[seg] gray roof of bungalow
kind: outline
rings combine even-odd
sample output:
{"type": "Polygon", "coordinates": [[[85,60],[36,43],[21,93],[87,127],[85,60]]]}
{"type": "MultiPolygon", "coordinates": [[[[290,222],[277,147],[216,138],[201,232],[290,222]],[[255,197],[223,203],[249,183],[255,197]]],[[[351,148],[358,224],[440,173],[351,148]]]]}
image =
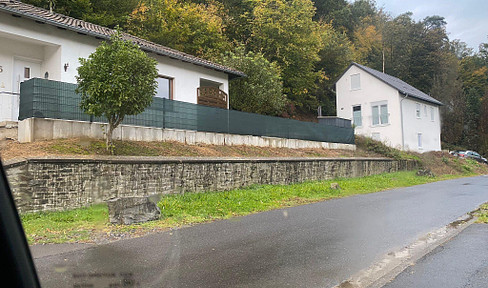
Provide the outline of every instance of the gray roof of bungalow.
{"type": "MultiPolygon", "coordinates": [[[[48,10],[13,0],[0,0],[0,12],[8,13],[14,16],[27,18],[35,21],[39,23],[43,23],[51,25],[61,29],[64,29],[106,40],[110,38],[116,31],[112,29],[60,14],[56,13],[52,13],[48,10]]],[[[126,33],[122,33],[122,37],[135,43],[143,50],[147,52],[152,52],[156,54],[189,63],[226,73],[232,78],[246,76],[243,72],[203,59],[197,57],[180,51],[163,46],[126,33]]]]}
{"type": "Polygon", "coordinates": [[[443,103],[416,88],[412,86],[400,79],[390,75],[381,72],[363,65],[358,64],[353,62],[346,71],[353,65],[363,70],[386,84],[397,90],[402,94],[414,98],[437,105],[443,105],[443,103]]]}

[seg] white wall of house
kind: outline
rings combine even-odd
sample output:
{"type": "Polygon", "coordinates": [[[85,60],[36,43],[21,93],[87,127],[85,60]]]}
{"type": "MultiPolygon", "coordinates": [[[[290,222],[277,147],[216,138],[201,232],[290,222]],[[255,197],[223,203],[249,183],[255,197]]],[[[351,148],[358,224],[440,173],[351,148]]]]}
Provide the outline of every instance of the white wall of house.
{"type": "Polygon", "coordinates": [[[355,134],[368,136],[384,142],[393,147],[401,147],[401,132],[399,128],[401,124],[400,111],[400,105],[398,97],[398,91],[355,66],[351,66],[339,80],[336,84],[336,94],[337,116],[339,117],[353,120],[355,127],[355,134]],[[373,124],[373,106],[379,106],[387,104],[388,118],[387,123],[383,123],[373,124]],[[361,106],[362,124],[354,123],[353,116],[353,106],[361,106]],[[359,89],[351,89],[351,75],[356,75],[359,74],[359,89]]]}
{"type": "Polygon", "coordinates": [[[440,139],[440,119],[438,106],[408,98],[403,101],[404,96],[400,94],[398,90],[392,87],[356,66],[352,65],[336,83],[336,94],[337,116],[352,120],[355,127],[355,134],[362,135],[381,141],[390,146],[395,148],[420,152],[431,151],[437,151],[441,150],[440,139]],[[361,106],[361,122],[355,121],[353,114],[353,107],[361,106]],[[421,103],[421,117],[417,118],[416,113],[416,103],[421,103]],[[381,117],[383,105],[387,106],[387,117],[381,117]],[[374,106],[379,108],[375,118],[374,106]],[[425,117],[424,105],[427,113],[425,117]],[[357,82],[359,74],[359,87],[357,82]],[[434,117],[432,122],[432,112],[434,117]]]}
{"type": "Polygon", "coordinates": [[[441,130],[441,121],[439,112],[439,108],[437,105],[433,105],[427,102],[420,101],[413,98],[409,99],[408,97],[402,102],[404,122],[404,136],[405,150],[410,150],[419,152],[430,151],[441,151],[441,142],[440,138],[441,130]],[[420,107],[420,116],[417,112],[417,107],[420,107]]]}
{"type": "Polygon", "coordinates": [[[157,67],[160,75],[170,78],[172,78],[174,91],[173,92],[174,100],[182,101],[197,104],[197,89],[200,85],[200,79],[210,80],[221,84],[220,89],[228,94],[228,79],[227,74],[214,70],[209,69],[189,63],[176,60],[150,53],[150,55],[158,61],[157,67]]]}
{"type": "MultiPolygon", "coordinates": [[[[62,29],[46,24],[41,24],[29,19],[9,15],[4,13],[0,13],[0,121],[11,120],[17,120],[18,114],[18,97],[16,87],[18,78],[15,74],[16,68],[16,58],[25,61],[40,69],[33,69],[31,78],[36,77],[47,78],[53,80],[71,83],[76,83],[77,70],[80,57],[87,58],[102,41],[93,37],[62,29]]],[[[228,75],[225,73],[151,53],[148,53],[158,61],[159,74],[173,79],[173,99],[197,104],[197,89],[200,84],[200,78],[221,83],[221,89],[228,94],[228,75]]],[[[17,63],[18,69],[20,71],[25,63],[17,63]]]]}

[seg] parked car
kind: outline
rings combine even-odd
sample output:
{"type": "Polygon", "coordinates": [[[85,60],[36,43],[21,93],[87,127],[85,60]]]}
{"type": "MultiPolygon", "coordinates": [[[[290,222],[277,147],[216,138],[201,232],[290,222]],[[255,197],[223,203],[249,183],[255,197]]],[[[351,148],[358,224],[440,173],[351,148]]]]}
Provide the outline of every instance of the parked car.
{"type": "Polygon", "coordinates": [[[488,164],[488,163],[487,159],[483,157],[478,153],[474,151],[466,150],[468,151],[460,151],[458,152],[458,156],[464,158],[470,158],[477,161],[478,162],[488,164]]]}
{"type": "Polygon", "coordinates": [[[459,157],[460,152],[461,153],[465,153],[465,151],[458,150],[454,150],[449,152],[450,154],[450,155],[454,156],[459,157]]]}

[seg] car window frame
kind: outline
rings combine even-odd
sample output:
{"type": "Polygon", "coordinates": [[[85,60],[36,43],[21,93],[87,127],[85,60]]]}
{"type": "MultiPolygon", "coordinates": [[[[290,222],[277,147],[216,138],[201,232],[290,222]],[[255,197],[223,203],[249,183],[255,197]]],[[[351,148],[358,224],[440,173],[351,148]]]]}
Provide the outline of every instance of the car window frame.
{"type": "Polygon", "coordinates": [[[1,253],[0,262],[4,270],[4,275],[9,275],[9,279],[3,279],[8,281],[10,287],[34,287],[32,288],[40,287],[40,283],[38,277],[29,247],[12,194],[3,165],[0,161],[0,168],[1,172],[0,181],[0,249],[1,253]]]}

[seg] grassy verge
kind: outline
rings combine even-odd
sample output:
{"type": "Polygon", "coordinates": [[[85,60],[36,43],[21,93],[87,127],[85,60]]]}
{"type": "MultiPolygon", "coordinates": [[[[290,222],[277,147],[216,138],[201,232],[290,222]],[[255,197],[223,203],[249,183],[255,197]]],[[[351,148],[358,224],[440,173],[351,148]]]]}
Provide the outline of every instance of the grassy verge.
{"type": "Polygon", "coordinates": [[[484,203],[486,204],[481,205],[480,209],[478,210],[476,214],[478,217],[477,222],[479,223],[483,223],[488,224],[488,203],[484,203]]]}
{"type": "Polygon", "coordinates": [[[21,216],[25,232],[30,244],[45,243],[90,242],[108,241],[128,237],[143,235],[149,232],[163,230],[184,225],[206,222],[218,219],[224,219],[264,211],[294,206],[358,194],[365,194],[400,187],[410,186],[459,177],[454,175],[438,176],[434,178],[417,176],[414,171],[393,173],[357,178],[310,182],[287,185],[261,185],[248,188],[222,192],[192,193],[164,196],[159,203],[162,214],[160,220],[142,224],[125,226],[109,224],[107,206],[102,204],[80,209],[58,212],[29,213],[21,216]],[[331,183],[338,183],[340,189],[331,189],[331,183]]]}

